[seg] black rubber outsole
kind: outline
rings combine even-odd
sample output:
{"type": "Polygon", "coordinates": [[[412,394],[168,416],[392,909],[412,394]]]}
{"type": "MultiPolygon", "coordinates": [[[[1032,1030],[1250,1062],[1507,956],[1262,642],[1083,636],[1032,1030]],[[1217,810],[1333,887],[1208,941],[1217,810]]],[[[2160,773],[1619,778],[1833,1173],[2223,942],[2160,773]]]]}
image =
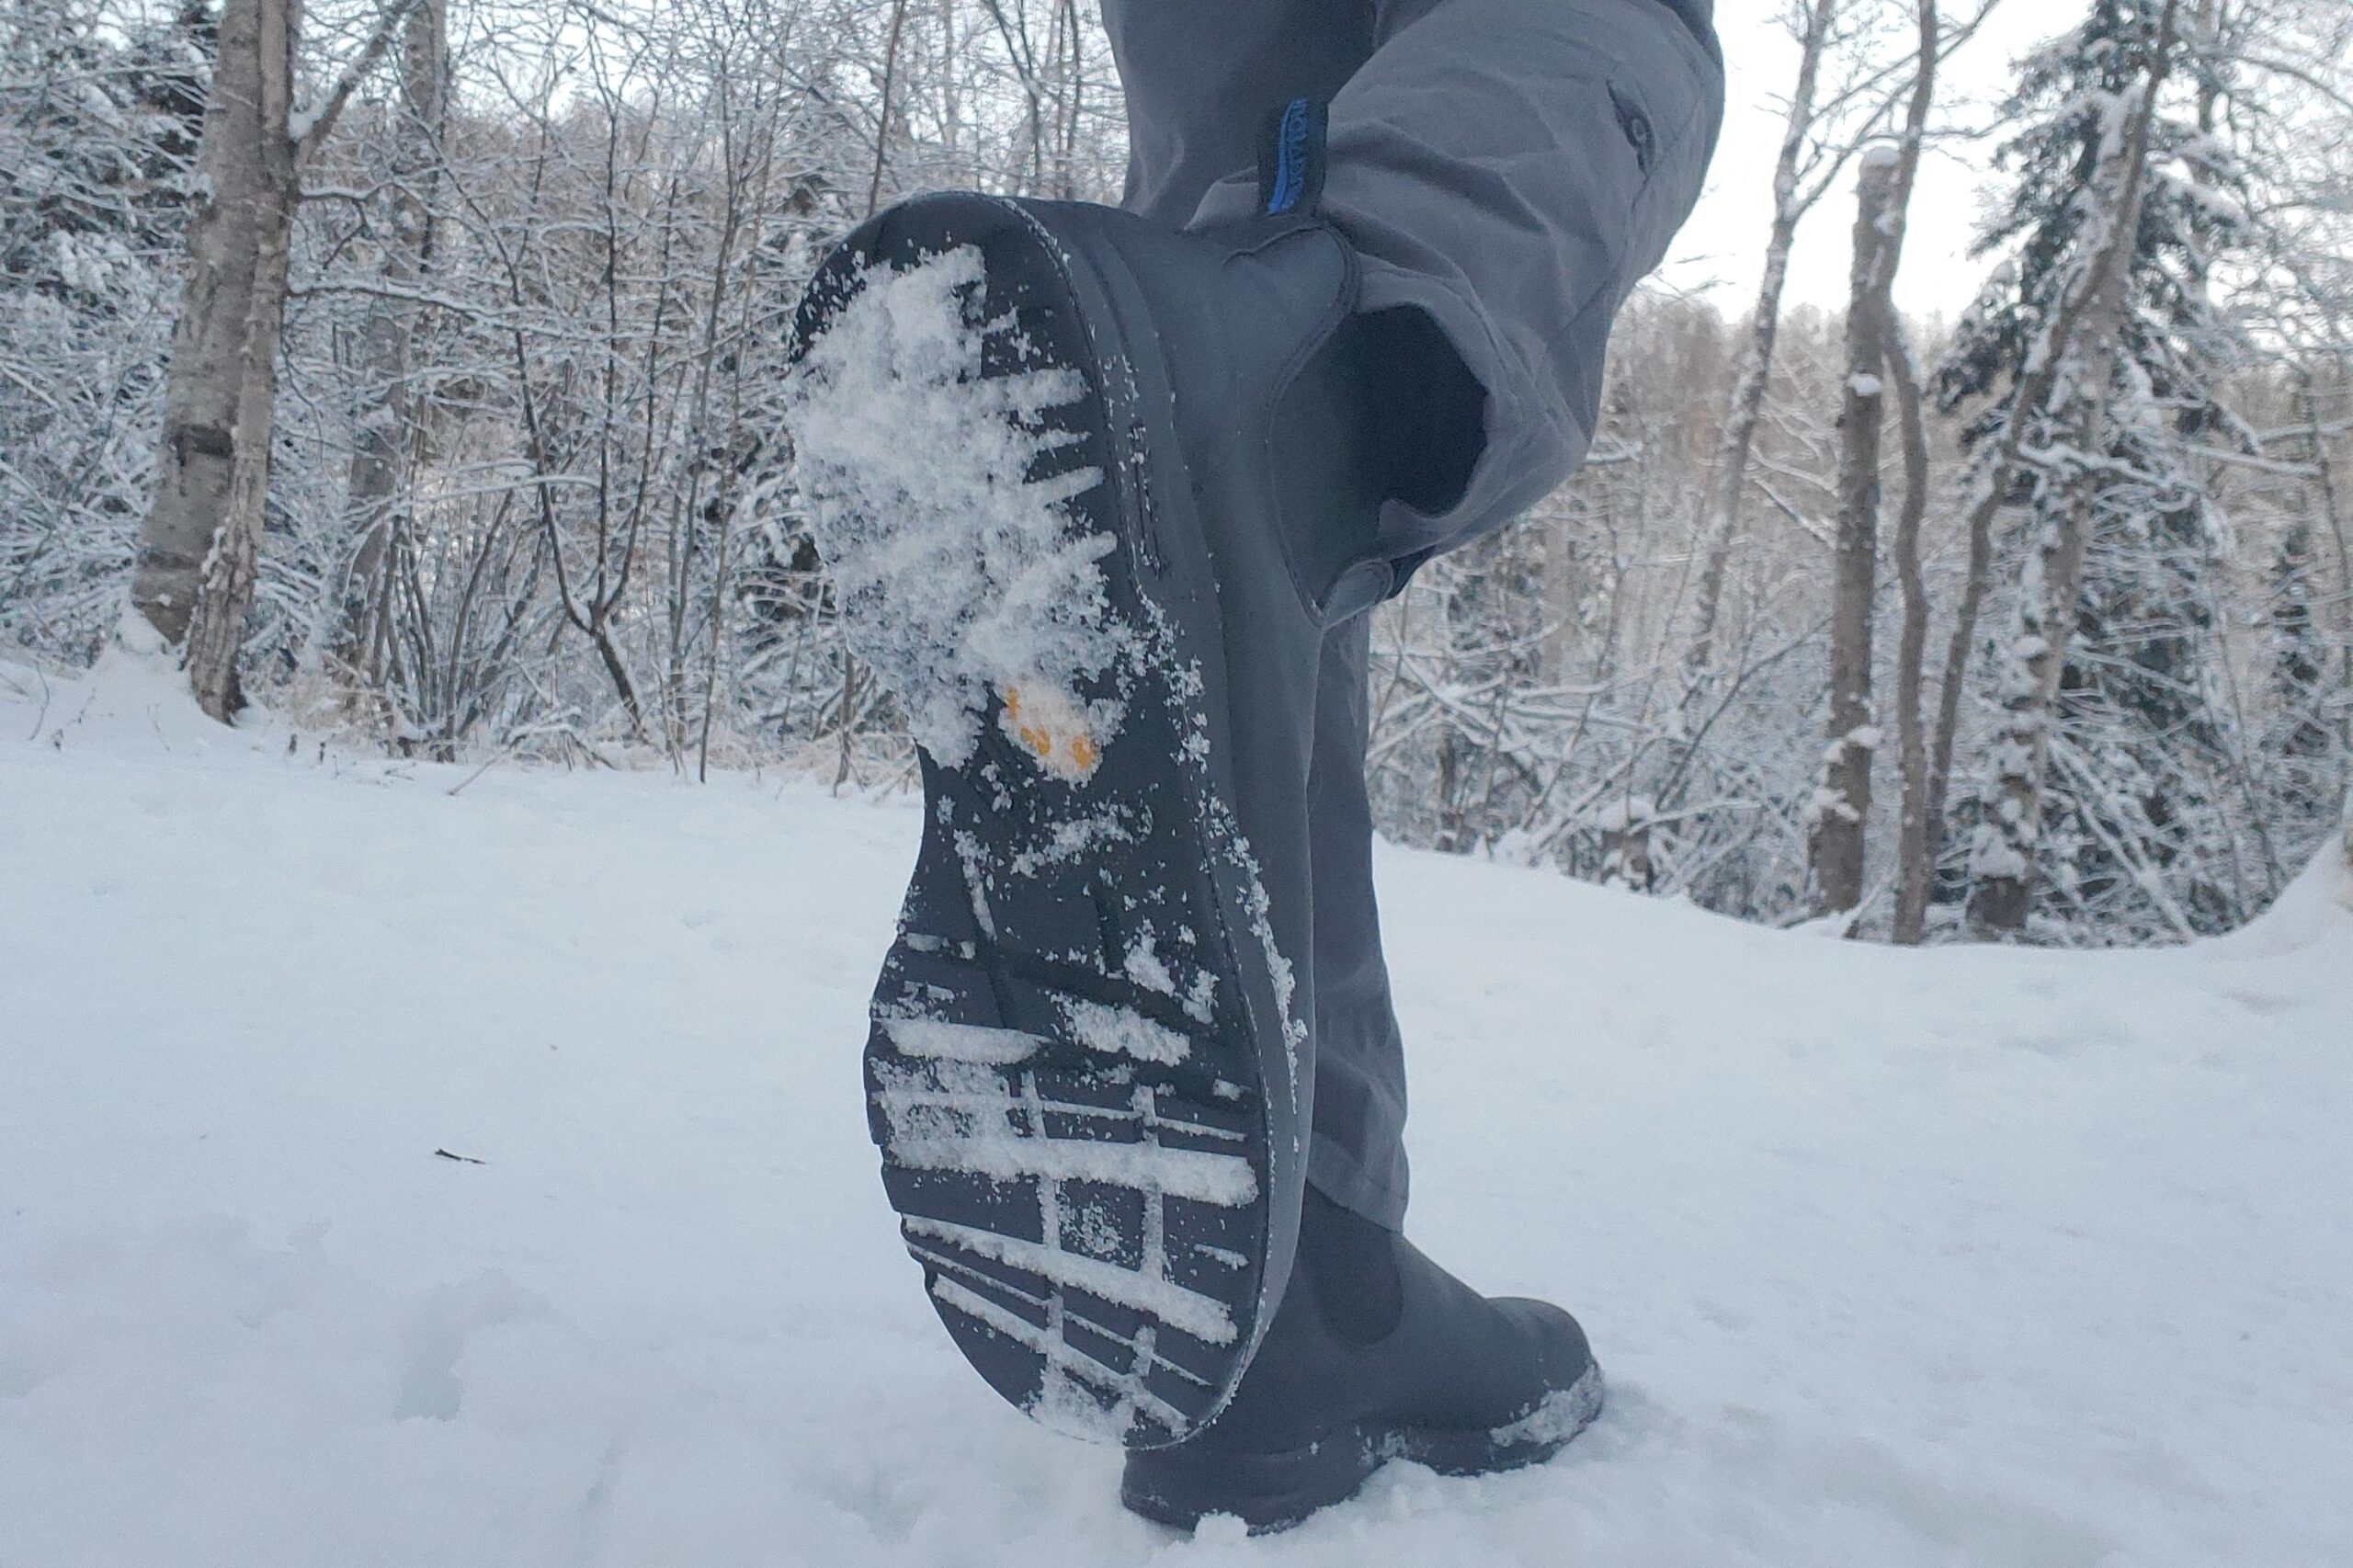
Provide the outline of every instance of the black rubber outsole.
{"type": "Polygon", "coordinates": [[[1450,1478],[1502,1473],[1550,1461],[1597,1418],[1602,1405],[1601,1377],[1596,1369],[1546,1408],[1542,1419],[1496,1430],[1460,1430],[1368,1424],[1347,1426],[1311,1447],[1283,1453],[1243,1456],[1181,1450],[1152,1456],[1151,1473],[1140,1476],[1135,1460],[1123,1479],[1120,1500],[1128,1510],[1164,1525],[1188,1531],[1214,1514],[1239,1517],[1253,1535],[1282,1531],[1356,1495],[1383,1465],[1394,1460],[1418,1463],[1450,1478]]]}
{"type": "Polygon", "coordinates": [[[898,931],[876,990],[865,1062],[870,1131],[883,1156],[884,1185],[938,1314],[969,1360],[1002,1395],[1053,1426],[1142,1448],[1179,1441],[1222,1408],[1258,1335],[1269,1248],[1271,1095],[1292,1098],[1279,1005],[1272,1009],[1263,904],[1211,764],[1222,728],[1202,667],[1217,643],[1206,561],[1171,560],[1145,494],[1151,359],[1120,337],[1105,290],[1017,205],[959,197],[913,203],[860,230],[819,273],[811,337],[872,267],[902,267],[962,244],[982,249],[985,279],[966,320],[998,324],[984,340],[984,375],[1039,369],[1078,371],[1086,394],[1041,415],[1057,436],[1048,460],[1059,475],[1092,467],[1100,481],[1066,504],[1073,534],[1108,536],[1099,564],[1122,653],[1078,691],[1050,694],[1056,711],[1118,711],[1115,728],[1078,755],[1012,692],[995,692],[972,756],[955,767],[923,756],[924,834],[898,931]]]}

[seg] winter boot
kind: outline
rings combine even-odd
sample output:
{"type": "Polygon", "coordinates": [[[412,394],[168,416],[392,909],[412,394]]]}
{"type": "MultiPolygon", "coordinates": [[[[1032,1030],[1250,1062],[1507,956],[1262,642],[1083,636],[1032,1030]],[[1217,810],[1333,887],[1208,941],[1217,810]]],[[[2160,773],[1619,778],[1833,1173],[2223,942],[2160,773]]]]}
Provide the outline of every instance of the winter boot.
{"type": "Polygon", "coordinates": [[[1350,358],[1335,341],[1357,294],[1355,255],[1331,228],[1294,212],[1211,233],[1182,233],[1104,207],[949,194],[910,201],[866,223],[823,264],[798,314],[789,420],[852,649],[892,697],[922,751],[924,837],[872,1008],[865,1086],[887,1192],[941,1318],[972,1363],[1007,1398],[1061,1427],[1145,1447],[1184,1438],[1224,1406],[1281,1293],[1298,1228],[1310,1099],[1306,784],[1322,631],[1388,591],[1390,568],[1368,557],[1381,496],[1350,358]]]}
{"type": "Polygon", "coordinates": [[[1309,1187],[1290,1290],[1229,1407],[1211,1425],[1180,1445],[1127,1456],[1122,1502],[1138,1514],[1188,1528],[1212,1512],[1238,1516],[1255,1532],[1286,1528],[1351,1494],[1386,1460],[1404,1458],[1452,1475],[1480,1474],[1540,1462],[1554,1454],[1595,1419],[1602,1404],[1602,1379],[1576,1320],[1556,1307],[1529,1299],[1484,1300],[1431,1263],[1404,1239],[1346,1210],[1309,1187]]]}

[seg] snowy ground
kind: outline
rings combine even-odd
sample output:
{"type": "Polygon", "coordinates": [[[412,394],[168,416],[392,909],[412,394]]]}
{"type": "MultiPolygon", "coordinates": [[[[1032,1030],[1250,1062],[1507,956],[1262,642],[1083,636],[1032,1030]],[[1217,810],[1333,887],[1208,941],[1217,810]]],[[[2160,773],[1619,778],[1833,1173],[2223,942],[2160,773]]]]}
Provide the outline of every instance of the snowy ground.
{"type": "Polygon", "coordinates": [[[277,726],[212,731],[141,668],[72,686],[0,665],[0,1568],[542,1564],[1374,1564],[2344,1565],[2353,1554],[2353,888],[2324,868],[2249,934],[2168,954],[1902,953],[1760,930],[1531,873],[1394,852],[1381,865],[1402,1006],[1415,1054],[1416,1238],[1482,1288],[1550,1293],[1581,1312],[1615,1381],[1610,1413],[1552,1466],[1482,1483],[1392,1466],[1361,1499],[1279,1539],[1178,1538],[1118,1510],[1115,1454],[1068,1445],[1002,1406],[949,1348],[894,1237],[858,1102],[862,1007],[915,835],[913,811],[737,778],[703,789],[633,775],[471,770],[351,761],[277,726]]]}

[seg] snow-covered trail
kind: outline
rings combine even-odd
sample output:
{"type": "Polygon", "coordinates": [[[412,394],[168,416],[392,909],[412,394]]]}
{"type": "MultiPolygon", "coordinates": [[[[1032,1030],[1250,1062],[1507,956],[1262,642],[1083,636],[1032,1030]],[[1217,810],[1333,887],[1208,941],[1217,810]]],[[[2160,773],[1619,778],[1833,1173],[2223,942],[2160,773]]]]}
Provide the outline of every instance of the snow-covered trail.
{"type": "Polygon", "coordinates": [[[350,761],[275,726],[212,732],[138,667],[51,690],[0,666],[0,1566],[426,1565],[1170,1563],[1825,1565],[2346,1564],[2353,1548],[2353,888],[2325,869],[2242,937],[2176,953],[1895,952],[1761,930],[1543,875],[1400,852],[1381,864],[1415,1081],[1415,1238],[1483,1289],[1548,1293],[1580,1312],[1614,1381],[1609,1414],[1552,1466],[1478,1483],[1392,1465],[1359,1500],[1282,1538],[1176,1537],[1118,1510],[1115,1456],[1035,1429],[969,1373],[933,1319],[880,1191],[858,1096],[862,1008],[915,837],[913,810],[740,778],[699,789],[638,775],[470,770],[350,761]]]}

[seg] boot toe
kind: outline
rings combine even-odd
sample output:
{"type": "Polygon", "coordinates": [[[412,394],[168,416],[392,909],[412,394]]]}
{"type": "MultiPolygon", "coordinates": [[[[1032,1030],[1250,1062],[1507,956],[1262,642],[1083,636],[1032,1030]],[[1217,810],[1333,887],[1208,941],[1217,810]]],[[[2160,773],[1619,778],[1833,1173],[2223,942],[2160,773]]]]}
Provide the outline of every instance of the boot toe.
{"type": "Polygon", "coordinates": [[[1548,1389],[1563,1389],[1573,1385],[1594,1367],[1594,1358],[1586,1335],[1577,1320],[1566,1311],[1548,1301],[1528,1298],[1500,1298],[1495,1303],[1533,1351],[1548,1389]]]}
{"type": "Polygon", "coordinates": [[[1604,1397],[1601,1375],[1582,1326],[1573,1315],[1550,1302],[1524,1298],[1505,1298],[1494,1304],[1517,1328],[1534,1362],[1540,1390],[1527,1404],[1522,1415],[1495,1429],[1495,1440],[1504,1448],[1528,1450],[1530,1458],[1542,1458],[1563,1446],[1598,1416],[1604,1397]]]}

